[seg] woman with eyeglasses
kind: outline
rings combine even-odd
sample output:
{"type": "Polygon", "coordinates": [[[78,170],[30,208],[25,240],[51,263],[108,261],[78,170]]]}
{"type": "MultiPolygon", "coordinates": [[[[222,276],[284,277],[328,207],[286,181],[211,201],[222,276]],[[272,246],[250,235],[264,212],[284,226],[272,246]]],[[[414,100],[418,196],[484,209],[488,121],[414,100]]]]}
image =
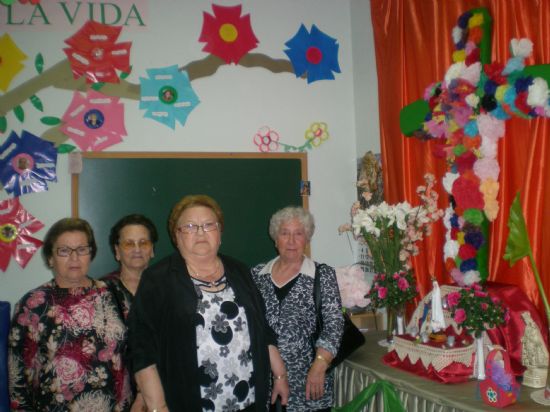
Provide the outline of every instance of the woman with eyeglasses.
{"type": "Polygon", "coordinates": [[[263,303],[248,270],[242,263],[218,253],[224,226],[222,210],[215,200],[205,195],[190,195],[181,199],[172,209],[168,223],[170,235],[177,251],[149,268],[144,273],[130,312],[129,321],[131,356],[136,379],[149,411],[266,411],[269,402],[273,403],[278,395],[286,405],[288,394],[285,367],[276,347],[275,335],[266,322],[263,303]],[[268,399],[271,384],[273,385],[272,398],[268,399]]]}
{"type": "Polygon", "coordinates": [[[112,289],[115,295],[124,319],[126,320],[135,294],[143,272],[149,265],[150,260],[154,257],[154,246],[158,239],[158,234],[155,226],[151,220],[140,214],[130,214],[120,219],[111,229],[109,237],[109,243],[114,256],[120,265],[119,269],[102,278],[112,289]]]}
{"type": "Polygon", "coordinates": [[[129,375],[121,359],[126,346],[126,327],[118,312],[114,297],[104,282],[88,277],[88,270],[97,250],[94,234],[88,222],[77,218],[66,218],[58,221],[50,228],[45,237],[42,252],[46,265],[53,271],[53,279],[24,295],[15,308],[9,339],[8,360],[11,411],[126,411],[130,409],[132,398],[129,375]]]}

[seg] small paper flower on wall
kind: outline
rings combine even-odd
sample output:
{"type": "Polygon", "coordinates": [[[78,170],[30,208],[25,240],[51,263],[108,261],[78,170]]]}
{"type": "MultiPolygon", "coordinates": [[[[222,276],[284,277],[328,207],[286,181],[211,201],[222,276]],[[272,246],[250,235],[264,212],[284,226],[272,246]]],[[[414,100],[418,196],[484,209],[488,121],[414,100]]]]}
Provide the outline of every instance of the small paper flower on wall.
{"type": "Polygon", "coordinates": [[[43,242],[31,236],[31,235],[44,227],[43,223],[38,220],[22,207],[18,197],[0,202],[0,270],[5,271],[8,266],[12,256],[23,269],[43,242]]]}
{"type": "Polygon", "coordinates": [[[257,145],[260,152],[274,152],[278,151],[279,147],[279,134],[275,131],[266,126],[264,126],[258,130],[253,139],[255,145],[257,145]]]}
{"type": "Polygon", "coordinates": [[[25,67],[21,62],[28,58],[13,41],[9,34],[5,33],[0,38],[0,88],[3,92],[7,91],[13,78],[25,67]]]}
{"type": "Polygon", "coordinates": [[[115,43],[119,36],[122,29],[122,26],[110,26],[89,20],[71,37],[64,42],[71,47],[64,49],[70,63],[75,80],[84,75],[87,83],[95,83],[99,82],[118,83],[119,79],[116,70],[126,73],[130,72],[130,67],[129,63],[131,42],[115,43]]]}
{"type": "Polygon", "coordinates": [[[203,25],[199,40],[201,42],[207,42],[202,51],[210,53],[221,58],[227,63],[238,63],[241,58],[251,50],[257,47],[259,42],[254,34],[251,26],[249,14],[241,16],[241,6],[221,6],[213,4],[212,8],[215,16],[213,16],[203,11],[203,25]]]}
{"type": "Polygon", "coordinates": [[[42,139],[26,131],[23,131],[20,139],[14,131],[0,147],[0,179],[7,193],[19,196],[23,194],[46,191],[48,188],[47,182],[57,182],[56,172],[57,150],[53,143],[42,139]]]}
{"type": "Polygon", "coordinates": [[[327,128],[327,124],[323,122],[316,122],[311,124],[310,128],[305,132],[305,139],[311,142],[312,147],[317,147],[323,143],[323,142],[329,138],[329,134],[327,128]]]}
{"type": "Polygon", "coordinates": [[[126,136],[126,130],[124,124],[124,107],[117,97],[106,96],[93,90],[89,90],[86,96],[78,92],[74,93],[72,101],[62,118],[64,124],[61,128],[62,132],[69,136],[82,151],[99,151],[121,142],[122,136],[126,136]]]}
{"type": "Polygon", "coordinates": [[[294,37],[285,43],[288,48],[285,52],[289,58],[292,64],[297,78],[307,73],[307,81],[309,83],[319,80],[327,79],[334,80],[333,72],[340,73],[340,69],[338,61],[338,45],[335,39],[325,34],[314,25],[312,25],[311,32],[308,32],[303,23],[294,37]]]}
{"type": "Polygon", "coordinates": [[[29,4],[36,5],[40,3],[40,0],[19,0],[19,3],[24,4],[29,4]]]}
{"type": "Polygon", "coordinates": [[[176,119],[183,127],[190,112],[198,105],[199,101],[198,97],[192,88],[187,73],[179,71],[177,65],[161,68],[147,69],[148,78],[140,77],[141,89],[140,109],[146,109],[145,117],[153,119],[174,129],[176,119]]]}

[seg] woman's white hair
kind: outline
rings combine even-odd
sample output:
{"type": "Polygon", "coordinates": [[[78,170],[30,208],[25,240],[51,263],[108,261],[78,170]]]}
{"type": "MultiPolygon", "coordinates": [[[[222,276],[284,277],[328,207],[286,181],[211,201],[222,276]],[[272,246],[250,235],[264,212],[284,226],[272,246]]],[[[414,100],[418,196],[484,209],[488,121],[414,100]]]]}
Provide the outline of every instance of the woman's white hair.
{"type": "Polygon", "coordinates": [[[315,224],[313,215],[302,207],[293,206],[289,206],[279,210],[273,214],[270,220],[269,233],[272,239],[276,241],[280,228],[283,224],[291,220],[296,219],[303,225],[308,242],[310,241],[315,231],[315,224]]]}

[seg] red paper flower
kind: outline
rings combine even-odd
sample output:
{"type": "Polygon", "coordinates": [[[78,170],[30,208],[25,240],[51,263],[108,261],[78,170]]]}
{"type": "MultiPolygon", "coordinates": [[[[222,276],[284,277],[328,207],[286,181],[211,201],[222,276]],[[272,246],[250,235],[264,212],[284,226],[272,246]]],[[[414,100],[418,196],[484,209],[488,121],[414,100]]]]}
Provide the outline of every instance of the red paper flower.
{"type": "Polygon", "coordinates": [[[18,196],[17,197],[0,202],[0,270],[5,271],[9,264],[11,255],[23,269],[41,245],[42,241],[30,236],[44,227],[43,223],[38,220],[25,210],[21,205],[18,196]]]}
{"type": "Polygon", "coordinates": [[[463,175],[458,177],[453,184],[452,191],[453,196],[456,202],[456,207],[464,210],[472,208],[479,209],[483,209],[484,205],[483,196],[479,189],[479,182],[474,179],[468,179],[463,175]]]}
{"type": "Polygon", "coordinates": [[[201,42],[207,42],[202,51],[208,52],[221,58],[227,63],[238,63],[241,58],[251,50],[257,47],[258,41],[253,32],[248,14],[241,17],[241,6],[221,6],[213,4],[212,8],[215,16],[213,16],[203,11],[203,25],[199,40],[201,42]]]}
{"type": "Polygon", "coordinates": [[[71,47],[63,49],[70,62],[75,80],[85,74],[87,83],[101,82],[118,83],[119,79],[116,70],[128,73],[130,69],[129,61],[131,42],[115,43],[119,36],[123,26],[110,26],[89,20],[82,27],[78,32],[64,42],[71,47]]]}

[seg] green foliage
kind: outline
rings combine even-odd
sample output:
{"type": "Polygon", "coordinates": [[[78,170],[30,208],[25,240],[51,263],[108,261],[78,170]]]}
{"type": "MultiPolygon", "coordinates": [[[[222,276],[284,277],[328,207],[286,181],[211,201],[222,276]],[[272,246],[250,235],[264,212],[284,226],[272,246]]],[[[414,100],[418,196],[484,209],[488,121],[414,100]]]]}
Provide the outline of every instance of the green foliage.
{"type": "Polygon", "coordinates": [[[1,133],[5,133],[7,129],[7,118],[6,120],[5,116],[0,116],[0,131],[1,133]]]}
{"type": "Polygon", "coordinates": [[[76,148],[75,146],[68,144],[62,144],[58,146],[57,151],[60,154],[66,154],[71,152],[75,150],[76,148]]]}
{"type": "Polygon", "coordinates": [[[55,126],[61,124],[62,122],[60,118],[52,116],[45,116],[40,119],[41,123],[42,123],[49,126],[55,126]]]}
{"type": "Polygon", "coordinates": [[[99,90],[106,84],[103,82],[97,82],[95,83],[94,83],[90,86],[93,90],[97,91],[101,91],[99,90]]]}
{"type": "Polygon", "coordinates": [[[510,230],[505,249],[504,259],[509,261],[512,267],[519,259],[532,254],[525,222],[520,202],[519,192],[515,197],[511,207],[508,223],[509,230],[510,230]]]}
{"type": "Polygon", "coordinates": [[[43,108],[43,104],[41,100],[38,96],[34,95],[33,94],[30,98],[30,100],[33,106],[38,110],[42,112],[43,112],[44,106],[43,108]]]}
{"type": "Polygon", "coordinates": [[[359,412],[365,407],[376,393],[381,392],[382,394],[384,408],[382,412],[406,412],[401,402],[394,386],[390,382],[383,380],[378,380],[372,383],[361,391],[352,401],[341,407],[333,407],[331,412],[359,412]]]}
{"type": "Polygon", "coordinates": [[[13,111],[16,117],[19,121],[23,123],[24,122],[25,116],[24,109],[19,105],[13,109],[13,111]]]}
{"type": "Polygon", "coordinates": [[[43,57],[41,53],[38,53],[36,57],[35,58],[35,63],[34,61],[36,71],[40,74],[43,72],[44,65],[44,61],[43,57]]]}
{"type": "Polygon", "coordinates": [[[130,70],[127,72],[121,72],[120,77],[119,75],[120,79],[125,79],[131,74],[132,70],[132,66],[130,66],[130,70]]]}

